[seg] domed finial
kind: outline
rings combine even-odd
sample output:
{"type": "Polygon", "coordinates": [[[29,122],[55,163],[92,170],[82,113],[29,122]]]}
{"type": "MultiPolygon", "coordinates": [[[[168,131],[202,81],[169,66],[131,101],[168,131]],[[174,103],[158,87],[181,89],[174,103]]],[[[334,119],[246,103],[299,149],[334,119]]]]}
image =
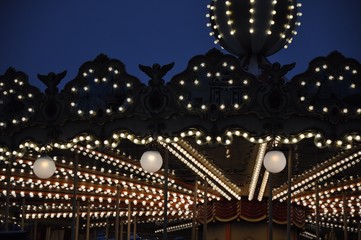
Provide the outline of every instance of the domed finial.
{"type": "Polygon", "coordinates": [[[211,35],[216,37],[215,43],[218,43],[227,51],[238,56],[241,60],[246,70],[254,68],[252,65],[266,62],[266,57],[278,51],[283,47],[286,47],[292,40],[292,36],[296,34],[295,26],[300,24],[296,20],[299,15],[298,8],[302,6],[295,0],[212,0],[211,6],[209,4],[210,12],[208,15],[210,19],[210,24],[208,24],[212,29],[211,35]]]}

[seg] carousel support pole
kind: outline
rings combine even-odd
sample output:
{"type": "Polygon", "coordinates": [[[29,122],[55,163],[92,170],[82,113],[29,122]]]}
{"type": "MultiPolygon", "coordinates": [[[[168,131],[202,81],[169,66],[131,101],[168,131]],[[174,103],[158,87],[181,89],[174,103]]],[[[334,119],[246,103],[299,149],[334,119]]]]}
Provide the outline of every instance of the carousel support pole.
{"type": "Polygon", "coordinates": [[[124,226],[123,221],[121,221],[120,224],[120,240],[123,240],[124,226]]]}
{"type": "Polygon", "coordinates": [[[22,203],[22,211],[21,226],[21,231],[24,231],[25,229],[25,213],[26,215],[25,210],[25,198],[23,198],[22,203]]]}
{"type": "Polygon", "coordinates": [[[287,182],[288,186],[287,195],[287,240],[291,240],[291,187],[292,169],[292,150],[290,147],[288,154],[288,178],[287,182]]]}
{"type": "Polygon", "coordinates": [[[193,209],[192,226],[192,240],[196,240],[196,218],[197,208],[198,188],[197,183],[197,179],[196,177],[195,183],[193,195],[193,209]]]}
{"type": "Polygon", "coordinates": [[[346,194],[344,191],[343,196],[343,223],[344,227],[343,225],[344,231],[344,240],[348,240],[347,222],[347,201],[346,194]]]}
{"type": "Polygon", "coordinates": [[[315,185],[316,191],[316,239],[319,240],[320,238],[320,217],[319,206],[320,208],[319,203],[320,199],[319,198],[319,184],[317,180],[316,183],[316,187],[315,185]]]}
{"type": "Polygon", "coordinates": [[[115,240],[119,240],[119,202],[120,194],[119,185],[117,185],[116,202],[116,208],[115,225],[115,240]]]}
{"type": "Polygon", "coordinates": [[[269,173],[269,186],[268,207],[268,240],[272,240],[273,238],[273,203],[272,199],[273,181],[272,182],[273,174],[271,173],[269,173]]]}
{"type": "Polygon", "coordinates": [[[359,218],[358,227],[358,240],[361,240],[361,222],[359,218]]]}
{"type": "Polygon", "coordinates": [[[78,240],[79,238],[79,234],[80,226],[79,228],[80,224],[79,226],[80,214],[80,203],[81,202],[77,201],[77,205],[76,218],[75,236],[75,240],[78,240]]]}
{"type": "Polygon", "coordinates": [[[109,238],[109,220],[107,217],[106,222],[106,230],[105,234],[106,240],[110,239],[109,238]]]}
{"type": "Polygon", "coordinates": [[[37,232],[38,226],[38,222],[35,218],[34,226],[33,239],[36,240],[37,240],[37,232]]]}
{"type": "Polygon", "coordinates": [[[131,204],[129,201],[128,206],[128,215],[127,230],[127,240],[130,240],[131,236],[131,204]]]}
{"type": "Polygon", "coordinates": [[[73,187],[72,206],[72,217],[71,236],[71,240],[76,240],[76,221],[77,203],[77,187],[78,177],[77,173],[78,167],[78,154],[76,154],[74,160],[74,176],[73,187]]]}
{"type": "Polygon", "coordinates": [[[207,178],[205,178],[204,189],[205,187],[204,192],[204,215],[203,232],[203,240],[207,240],[207,228],[208,212],[208,205],[207,207],[208,203],[207,191],[208,185],[207,178]]]}
{"type": "Polygon", "coordinates": [[[168,216],[168,168],[169,156],[169,152],[167,151],[165,151],[164,164],[164,207],[164,213],[163,232],[163,239],[166,240],[168,239],[167,236],[168,216]]]}
{"type": "Polygon", "coordinates": [[[46,234],[45,239],[47,240],[51,240],[51,228],[52,227],[48,226],[46,228],[46,234]]]}
{"type": "Polygon", "coordinates": [[[136,216],[134,216],[134,220],[132,221],[134,221],[133,228],[133,240],[134,240],[138,239],[136,238],[137,234],[137,224],[136,219],[137,221],[136,216]]]}
{"type": "Polygon", "coordinates": [[[90,240],[90,210],[91,206],[89,201],[88,200],[87,210],[86,225],[86,240],[90,240]]]}

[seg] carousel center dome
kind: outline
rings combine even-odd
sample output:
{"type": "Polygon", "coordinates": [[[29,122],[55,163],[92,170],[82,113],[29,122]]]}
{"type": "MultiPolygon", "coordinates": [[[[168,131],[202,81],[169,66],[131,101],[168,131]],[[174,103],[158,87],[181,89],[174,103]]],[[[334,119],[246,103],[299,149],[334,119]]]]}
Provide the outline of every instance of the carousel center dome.
{"type": "Polygon", "coordinates": [[[252,57],[259,59],[266,57],[275,53],[292,42],[292,37],[298,33],[295,30],[296,26],[301,24],[297,21],[297,17],[302,15],[299,11],[301,4],[294,0],[213,0],[209,6],[210,12],[206,15],[211,19],[208,25],[212,30],[210,34],[216,38],[214,43],[219,43],[224,49],[233,54],[238,56],[242,60],[249,62],[252,57]]]}

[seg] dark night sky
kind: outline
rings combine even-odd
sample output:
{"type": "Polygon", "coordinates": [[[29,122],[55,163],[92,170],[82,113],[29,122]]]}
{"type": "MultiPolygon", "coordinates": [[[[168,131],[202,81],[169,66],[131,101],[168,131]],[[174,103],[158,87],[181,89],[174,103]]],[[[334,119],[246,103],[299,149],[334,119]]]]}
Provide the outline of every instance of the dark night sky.
{"type": "MultiPolygon", "coordinates": [[[[210,2],[205,0],[183,0],[179,1],[167,0],[108,0],[104,1],[96,0],[64,0],[60,1],[42,0],[0,0],[0,74],[2,74],[11,66],[28,74],[32,84],[39,85],[36,77],[37,73],[46,74],[50,72],[60,72],[68,69],[67,81],[74,78],[80,65],[86,61],[94,59],[99,53],[104,53],[110,57],[119,59],[125,63],[127,72],[147,82],[147,78],[138,68],[138,64],[149,65],[155,63],[166,64],[173,61],[176,63],[175,68],[165,77],[168,81],[173,75],[184,70],[189,59],[196,55],[205,53],[210,49],[217,46],[213,44],[213,37],[208,36],[209,30],[206,26],[207,20],[205,16],[207,10],[206,5],[210,2]]],[[[345,56],[354,58],[361,61],[361,0],[304,0],[302,10],[303,15],[300,19],[302,24],[297,30],[298,34],[287,50],[282,50],[269,58],[272,62],[277,61],[283,64],[297,62],[297,67],[289,74],[292,76],[305,70],[309,61],[318,56],[324,56],[334,50],[342,52],[345,56]]]]}

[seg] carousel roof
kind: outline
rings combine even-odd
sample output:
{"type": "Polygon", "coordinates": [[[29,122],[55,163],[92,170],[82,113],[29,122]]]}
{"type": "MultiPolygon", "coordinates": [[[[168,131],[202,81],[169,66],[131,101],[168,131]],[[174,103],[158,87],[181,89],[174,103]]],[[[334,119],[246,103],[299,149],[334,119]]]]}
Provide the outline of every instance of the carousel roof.
{"type": "MultiPolygon", "coordinates": [[[[42,75],[37,76],[47,87],[44,93],[29,84],[25,73],[10,69],[0,78],[1,94],[0,135],[2,200],[5,204],[6,190],[9,186],[12,218],[15,222],[20,223],[19,210],[24,203],[26,219],[49,220],[67,225],[72,215],[72,201],[74,190],[74,178],[77,174],[76,194],[81,214],[85,215],[89,204],[95,227],[105,223],[105,219],[115,217],[115,199],[119,193],[121,216],[126,216],[128,203],[132,206],[133,215],[138,217],[139,221],[156,222],[162,220],[165,173],[164,169],[156,173],[145,172],[140,166],[139,160],[143,152],[154,148],[169,157],[169,217],[175,221],[191,220],[195,186],[197,182],[197,204],[204,201],[204,181],[208,183],[207,197],[211,201],[239,200],[244,199],[262,201],[269,174],[262,166],[264,153],[275,143],[292,161],[292,201],[301,207],[312,217],[315,201],[315,184],[323,186],[321,191],[322,207],[326,225],[338,226],[342,211],[339,206],[345,194],[348,207],[350,224],[360,215],[360,180],[358,173],[360,158],[360,121],[361,105],[357,100],[360,93],[360,63],[334,52],[325,57],[318,57],[311,62],[307,71],[287,80],[283,77],[293,65],[281,66],[277,63],[262,66],[262,73],[258,76],[245,72],[236,58],[213,49],[204,55],[196,56],[190,60],[186,70],[172,77],[166,83],[165,76],[172,65],[139,66],[150,79],[147,85],[127,73],[122,62],[102,55],[82,65],[76,78],[59,91],[57,85],[66,73],[42,75]],[[51,156],[57,165],[55,173],[50,179],[40,179],[33,174],[32,167],[35,160],[43,154],[51,156]]],[[[285,171],[275,175],[273,195],[275,200],[285,201],[287,197],[287,175],[285,171]]]]}

